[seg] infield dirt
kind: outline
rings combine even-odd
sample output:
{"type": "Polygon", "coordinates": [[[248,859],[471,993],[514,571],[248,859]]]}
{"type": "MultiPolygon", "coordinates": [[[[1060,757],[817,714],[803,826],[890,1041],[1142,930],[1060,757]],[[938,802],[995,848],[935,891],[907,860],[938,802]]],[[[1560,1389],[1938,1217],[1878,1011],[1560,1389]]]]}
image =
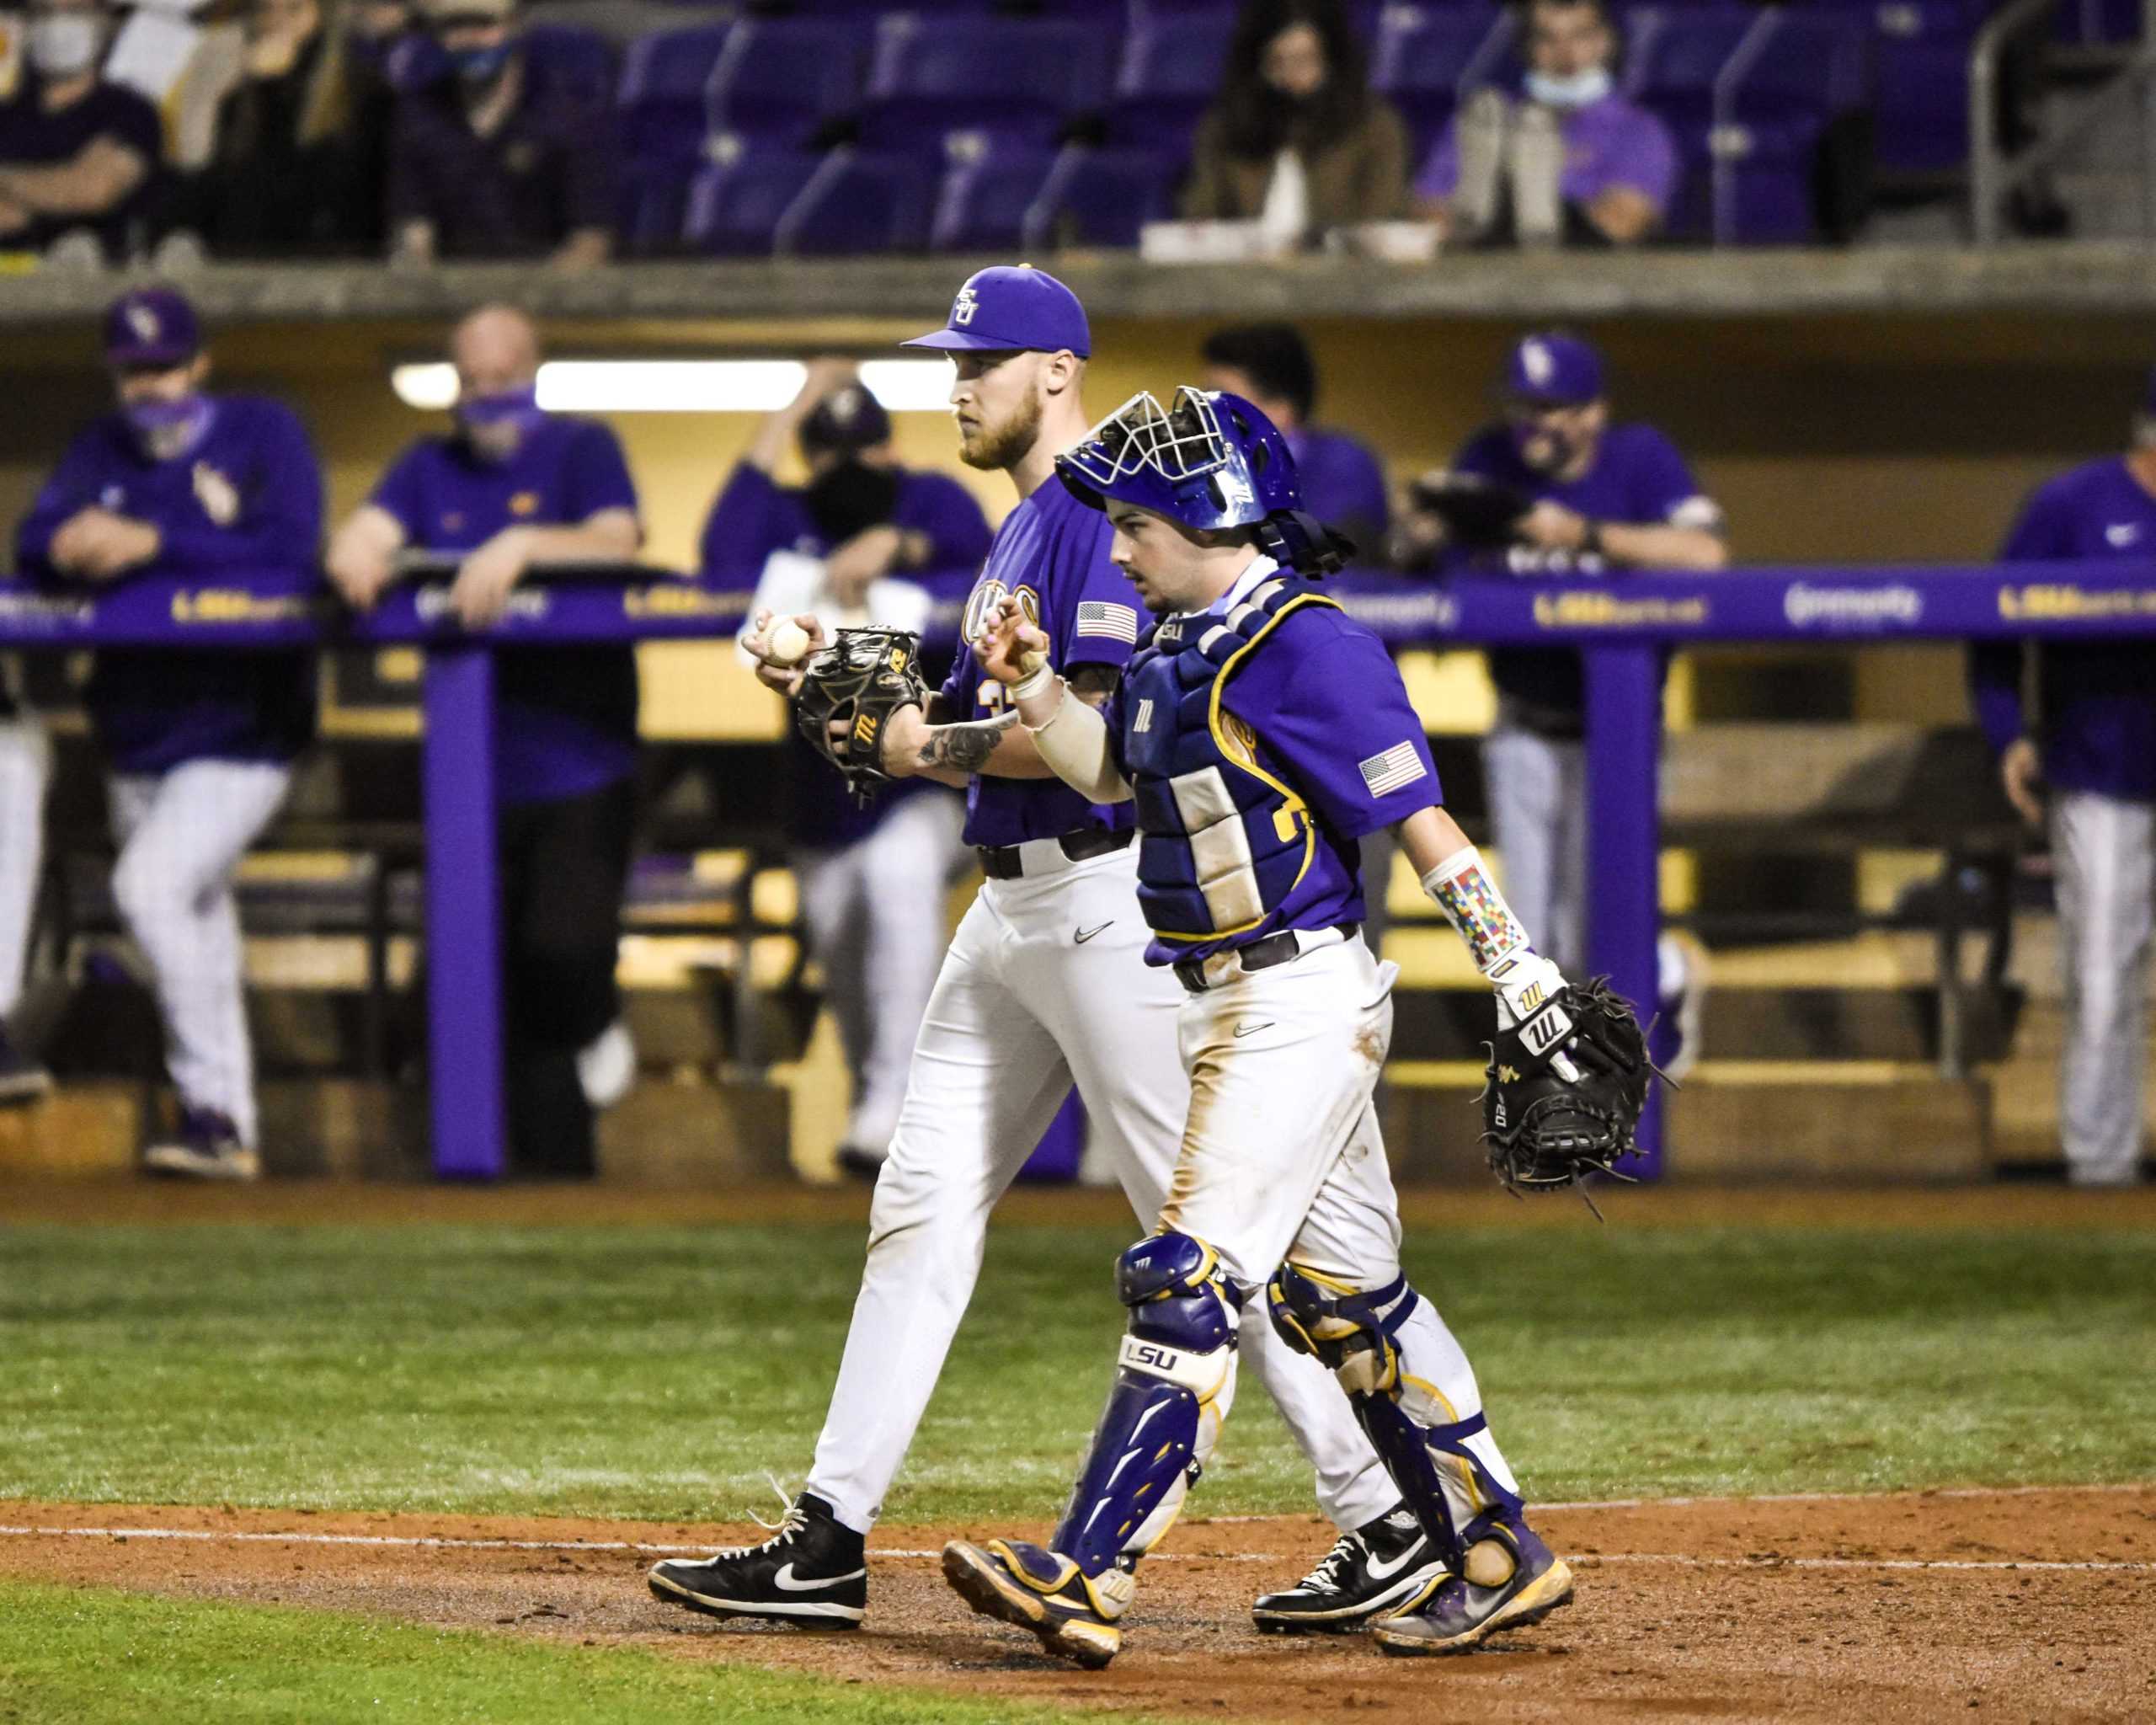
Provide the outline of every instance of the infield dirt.
{"type": "Polygon", "coordinates": [[[2156,1717],[2156,1485],[2121,1488],[1652,1503],[1545,1509],[1537,1520],[1580,1574],[1575,1605],[1477,1654],[1444,1659],[1389,1660],[1357,1639],[1260,1637],[1246,1615],[1254,1594],[1294,1580],[1329,1544],[1330,1530],[1312,1517],[1183,1523],[1145,1572],[1123,1655],[1106,1672],[1086,1674],[1041,1657],[1032,1638],[973,1617],[942,1583],[934,1556],[946,1539],[1040,1530],[888,1525],[874,1543],[870,1620],[860,1632],[825,1636],[698,1618],[649,1598],[641,1573],[662,1551],[762,1537],[753,1527],[0,1503],[0,1572],[29,1578],[366,1613],[430,1625],[656,1648],[685,1658],[750,1661],[867,1685],[899,1684],[1181,1717],[1307,1722],[1438,1719],[1502,1722],[1645,1717],[1868,1722],[1969,1717],[2054,1721],[2156,1717]]]}

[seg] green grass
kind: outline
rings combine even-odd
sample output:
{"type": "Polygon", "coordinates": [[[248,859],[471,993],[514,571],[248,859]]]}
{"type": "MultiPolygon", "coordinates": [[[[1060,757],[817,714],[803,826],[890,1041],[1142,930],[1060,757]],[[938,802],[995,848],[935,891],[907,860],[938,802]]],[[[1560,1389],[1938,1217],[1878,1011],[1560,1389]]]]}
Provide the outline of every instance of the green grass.
{"type": "Polygon", "coordinates": [[[595,1719],[632,1719],[643,1725],[1074,1725],[1085,1716],[1053,1709],[964,1701],[927,1690],[803,1677],[616,1647],[598,1649],[408,1626],[296,1608],[188,1602],[100,1590],[0,1582],[0,1725],[173,1725],[178,1721],[216,1720],[221,1725],[339,1725],[339,1722],[515,1722],[515,1725],[580,1725],[595,1719]]]}
{"type": "MultiPolygon", "coordinates": [[[[764,1469],[798,1483],[819,1426],[855,1290],[863,1242],[853,1226],[684,1230],[412,1228],[0,1229],[0,1497],[732,1519],[771,1503],[764,1469]]],[[[1631,1231],[1582,1226],[1420,1234],[1408,1263],[1476,1359],[1497,1434],[1532,1495],[1541,1498],[2156,1479],[2156,1233],[1866,1233],[1792,1230],[1631,1231]]],[[[1052,1519],[1098,1409],[1122,1318],[1110,1289],[1113,1231],[999,1229],[967,1325],[889,1511],[892,1519],[1052,1519]]],[[[1198,1514],[1307,1508],[1307,1481],[1264,1397],[1246,1380],[1219,1459],[1192,1506],[1198,1514]]]]}

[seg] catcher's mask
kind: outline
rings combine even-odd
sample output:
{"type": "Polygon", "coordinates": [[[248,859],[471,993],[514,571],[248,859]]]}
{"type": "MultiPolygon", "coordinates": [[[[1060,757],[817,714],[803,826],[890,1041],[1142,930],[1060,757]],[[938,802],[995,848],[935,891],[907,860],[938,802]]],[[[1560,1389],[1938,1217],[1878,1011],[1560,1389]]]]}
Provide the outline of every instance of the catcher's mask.
{"type": "Polygon", "coordinates": [[[1103,510],[1110,499],[1143,507],[1194,531],[1255,527],[1260,547],[1283,564],[1315,575],[1341,568],[1354,547],[1305,512],[1293,455],[1283,435],[1259,409],[1240,396],[1183,386],[1166,410],[1150,392],[1141,392],[1093,428],[1081,444],[1057,459],[1057,472],[1066,488],[1086,506],[1103,510]]]}

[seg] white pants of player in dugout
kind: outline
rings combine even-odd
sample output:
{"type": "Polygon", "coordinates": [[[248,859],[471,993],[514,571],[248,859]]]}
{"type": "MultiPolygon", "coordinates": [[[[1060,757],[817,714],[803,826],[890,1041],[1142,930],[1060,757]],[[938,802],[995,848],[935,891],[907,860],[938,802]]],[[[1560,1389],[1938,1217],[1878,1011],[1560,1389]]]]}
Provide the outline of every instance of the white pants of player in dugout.
{"type": "Polygon", "coordinates": [[[113,892],[126,929],[148,960],[166,1039],[168,1071],[184,1105],[227,1115],[243,1146],[256,1146],[258,1129],[250,1042],[244,1006],[243,949],[232,880],[242,857],[275,815],[291,785],[291,768],[282,763],[200,760],[184,763],[162,775],[115,775],[109,784],[109,811],[119,852],[113,875],[113,892]]]}
{"type": "MultiPolygon", "coordinates": [[[[1212,1246],[1225,1273],[1241,1287],[1262,1289],[1283,1262],[1363,1291],[1380,1290],[1401,1274],[1398,1205],[1371,1096],[1390,1044],[1394,966],[1379,964],[1358,935],[1342,941],[1332,931],[1300,937],[1306,948],[1293,962],[1247,973],[1231,953],[1208,962],[1208,991],[1185,997],[1179,1024],[1180,1049],[1193,1083],[1189,1115],[1161,1224],[1212,1246]]],[[[1421,1298],[1396,1338],[1410,1388],[1428,1397],[1425,1423],[1466,1422],[1482,1411],[1479,1389],[1466,1356],[1427,1297],[1421,1298]]],[[[1438,1471],[1457,1528],[1486,1508],[1466,1468],[1448,1465],[1438,1471]]],[[[1508,1492],[1518,1486],[1486,1429],[1464,1439],[1466,1449],[1508,1492]]],[[[1240,1335],[1244,1350],[1267,1321],[1262,1308],[1247,1308],[1240,1335]]]]}
{"type": "Polygon", "coordinates": [[[0,846],[0,1020],[13,1013],[23,988],[43,850],[43,807],[51,768],[51,745],[41,725],[32,718],[0,721],[0,834],[6,836],[0,846]]]}
{"type": "MultiPolygon", "coordinates": [[[[1146,1233],[1154,1226],[1193,1106],[1175,1036],[1184,992],[1170,972],[1142,964],[1147,934],[1135,900],[1136,846],[1074,864],[1049,841],[1027,844],[1024,879],[986,881],[958,928],[922,1022],[899,1122],[873,1196],[868,1254],[838,1378],[806,1488],[830,1503],[841,1523],[868,1532],[918,1425],[978,1278],[989,1215],[1075,1081],[1101,1147],[1146,1233]]],[[[1389,1511],[1398,1497],[1326,1370],[1279,1343],[1254,1302],[1242,1327],[1243,1351],[1315,1470],[1319,1506],[1344,1532],[1389,1511]]],[[[1300,1096],[1270,1127],[1273,1137],[1306,1117],[1300,1096]]]]}
{"type": "Polygon", "coordinates": [[[2052,798],[2050,825],[2056,877],[2059,943],[2067,1017],[2060,1092],[2061,1137],[2070,1178],[2077,1184],[2116,1187],[2137,1180],[2143,1135],[2143,1093],[2148,1050],[2148,958],[2156,916],[2156,804],[2076,791],[2059,791],[2052,798]]]}
{"type": "Polygon", "coordinates": [[[803,911],[853,1087],[843,1145],[881,1157],[896,1128],[915,1034],[933,987],[944,949],[945,896],[963,852],[963,800],[939,788],[907,798],[858,842],[840,849],[804,850],[794,859],[803,911]]]}

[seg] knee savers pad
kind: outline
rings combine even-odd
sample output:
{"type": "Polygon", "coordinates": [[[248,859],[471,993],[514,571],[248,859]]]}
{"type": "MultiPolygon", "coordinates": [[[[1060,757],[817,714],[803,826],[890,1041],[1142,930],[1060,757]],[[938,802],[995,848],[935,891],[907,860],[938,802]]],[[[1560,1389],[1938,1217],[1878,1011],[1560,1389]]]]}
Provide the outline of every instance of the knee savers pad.
{"type": "Polygon", "coordinates": [[[1267,1286],[1267,1311],[1274,1329],[1294,1350],[1315,1357],[1331,1371],[1348,1395],[1359,1424],[1424,1530],[1457,1571],[1465,1543],[1444,1491],[1441,1467],[1465,1487],[1463,1498],[1501,1515],[1517,1515],[1520,1499],[1494,1477],[1467,1446],[1467,1440],[1486,1429],[1481,1413],[1457,1420],[1435,1390],[1402,1356],[1397,1338],[1420,1300],[1403,1276],[1368,1292],[1284,1264],[1267,1286]]]}
{"type": "Polygon", "coordinates": [[[1168,1232],[1140,1242],[1124,1252],[1118,1264],[1118,1291],[1130,1313],[1113,1386],[1053,1549],[1074,1560],[1090,1578],[1119,1562],[1130,1565],[1165,1534],[1213,1449],[1232,1400],[1241,1291],[1221,1273],[1213,1248],[1188,1236],[1168,1232]]]}

